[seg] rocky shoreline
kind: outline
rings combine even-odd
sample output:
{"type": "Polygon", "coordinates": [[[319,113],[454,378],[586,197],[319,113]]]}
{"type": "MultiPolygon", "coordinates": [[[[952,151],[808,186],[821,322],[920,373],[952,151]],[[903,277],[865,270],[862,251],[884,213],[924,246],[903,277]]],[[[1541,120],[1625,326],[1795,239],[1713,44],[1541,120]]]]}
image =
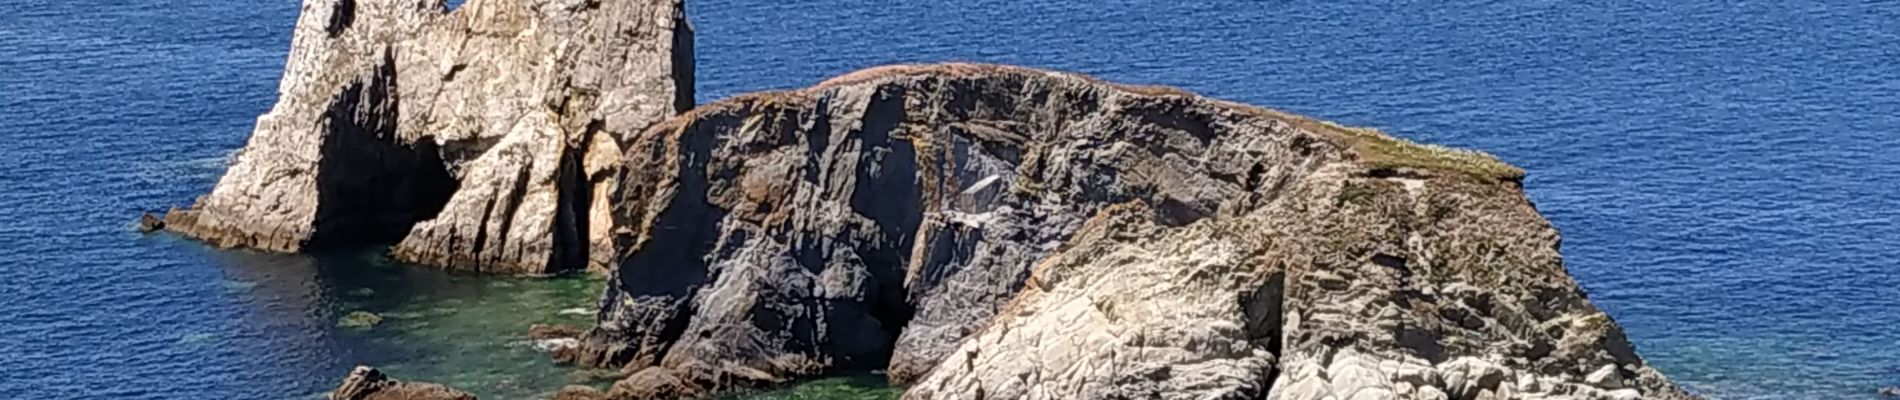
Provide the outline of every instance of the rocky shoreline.
{"type": "MultiPolygon", "coordinates": [[[[912,399],[1179,398],[1268,399],[1694,399],[1647,365],[1612,319],[1592,305],[1562,264],[1558,233],[1523,196],[1521,170],[1482,153],[1417,144],[1379,133],[1161,87],[1121,85],[1071,73],[982,64],[896,65],[850,73],[806,89],[751,94],[693,107],[692,34],[680,0],[472,0],[452,12],[439,0],[305,0],[276,104],[212,192],[187,208],[141,219],[141,230],[167,230],[222,246],[293,252],[349,245],[386,244],[398,260],[462,271],[526,276],[587,269],[609,277],[595,326],[585,331],[542,326],[533,334],[564,362],[628,373],[607,391],[571,386],[558,399],[661,399],[701,397],[854,371],[881,370],[912,399]]],[[[373,369],[359,367],[332,396],[338,399],[462,399],[474,397],[443,387],[392,381],[373,369]]]]}

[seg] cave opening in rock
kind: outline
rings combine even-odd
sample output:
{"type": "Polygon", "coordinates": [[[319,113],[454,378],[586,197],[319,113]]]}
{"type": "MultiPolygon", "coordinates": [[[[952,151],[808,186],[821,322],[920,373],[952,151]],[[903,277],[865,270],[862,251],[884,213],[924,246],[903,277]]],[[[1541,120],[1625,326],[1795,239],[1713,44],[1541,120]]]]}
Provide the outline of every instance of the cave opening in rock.
{"type": "MultiPolygon", "coordinates": [[[[878,287],[878,298],[870,303],[869,315],[888,332],[888,342],[880,344],[883,359],[879,364],[887,364],[900,336],[917,311],[905,282],[919,228],[926,216],[916,151],[912,143],[896,135],[907,116],[904,93],[899,90],[880,90],[866,107],[866,113],[859,127],[858,138],[864,146],[884,152],[882,159],[855,172],[864,187],[854,191],[850,203],[851,207],[877,223],[882,240],[868,246],[863,256],[878,287]]],[[[823,101],[818,108],[818,115],[829,114],[830,101],[823,101]]],[[[828,120],[820,118],[824,129],[814,131],[827,132],[832,128],[828,120]]],[[[829,135],[811,135],[814,139],[829,135]]]]}
{"type": "MultiPolygon", "coordinates": [[[[553,247],[548,264],[550,271],[582,270],[587,268],[592,243],[587,236],[592,229],[589,212],[593,206],[594,183],[586,176],[581,155],[588,151],[584,148],[573,151],[564,151],[559,160],[560,165],[557,178],[560,200],[556,206],[552,243],[553,247]]],[[[582,137],[592,137],[599,133],[603,125],[601,121],[596,120],[587,125],[586,132],[582,137]]]]}
{"type": "Polygon", "coordinates": [[[405,236],[416,222],[433,218],[441,211],[459,185],[446,169],[433,139],[425,137],[410,144],[400,140],[397,131],[400,106],[396,93],[396,68],[393,54],[385,48],[383,61],[371,75],[350,84],[332,100],[321,122],[325,137],[316,174],[318,200],[314,228],[306,248],[313,250],[393,243],[405,236]]]}

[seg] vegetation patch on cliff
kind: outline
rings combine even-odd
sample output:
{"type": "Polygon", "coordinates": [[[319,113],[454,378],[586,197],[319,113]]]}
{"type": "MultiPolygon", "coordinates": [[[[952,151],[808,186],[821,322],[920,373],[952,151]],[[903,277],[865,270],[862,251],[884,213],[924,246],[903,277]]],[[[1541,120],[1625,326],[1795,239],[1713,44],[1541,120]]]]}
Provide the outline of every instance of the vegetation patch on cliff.
{"type": "Polygon", "coordinates": [[[1283,121],[1305,130],[1341,138],[1360,158],[1360,162],[1375,170],[1415,169],[1452,172],[1464,177],[1490,182],[1501,181],[1520,181],[1525,175],[1525,171],[1502,161],[1492,155],[1480,151],[1417,143],[1409,140],[1390,135],[1373,128],[1351,127],[1281,111],[1234,103],[1230,103],[1237,107],[1248,109],[1266,116],[1283,121]]]}
{"type": "MultiPolygon", "coordinates": [[[[971,63],[946,63],[942,64],[910,64],[881,66],[860,70],[824,81],[805,91],[811,92],[894,77],[924,75],[959,77],[990,74],[1045,75],[1073,79],[1138,95],[1160,97],[1184,97],[1207,100],[1224,107],[1285,122],[1297,128],[1337,138],[1351,149],[1370,170],[1394,170],[1409,169],[1450,172],[1456,177],[1475,179],[1482,182],[1521,181],[1526,172],[1484,152],[1419,143],[1393,136],[1372,128],[1352,127],[1286,112],[1230,101],[1207,98],[1180,88],[1160,85],[1132,85],[1109,82],[1083,74],[1042,70],[1017,66],[971,63]]],[[[784,94],[772,93],[767,98],[779,97],[784,94]]]]}

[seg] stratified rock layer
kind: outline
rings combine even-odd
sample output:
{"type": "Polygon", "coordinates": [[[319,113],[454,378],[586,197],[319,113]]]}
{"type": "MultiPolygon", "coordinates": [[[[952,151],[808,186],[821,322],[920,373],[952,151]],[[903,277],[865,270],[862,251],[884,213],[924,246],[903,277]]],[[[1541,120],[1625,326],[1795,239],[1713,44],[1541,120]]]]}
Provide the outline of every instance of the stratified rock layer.
{"type": "Polygon", "coordinates": [[[477,396],[438,384],[399,381],[391,379],[375,368],[360,365],[354,369],[337,388],[327,397],[331,400],[476,400],[477,396]]]}
{"type": "Polygon", "coordinates": [[[629,223],[627,256],[613,272],[597,327],[584,338],[580,362],[637,371],[605,397],[650,398],[773,383],[844,370],[887,368],[893,382],[912,385],[909,398],[1422,398],[1669,398],[1686,396],[1645,365],[1609,318],[1589,304],[1560,264],[1556,234],[1520,193],[1521,171],[1482,154],[1413,144],[1387,136],[1163,88],[1116,85],[1070,74],[992,65],[889,66],[840,77],[810,89],[748,95],[708,105],[647,130],[628,151],[620,212],[629,223]],[[663,382],[665,393],[636,389],[663,382]]]}
{"type": "Polygon", "coordinates": [[[620,161],[631,135],[692,105],[692,35],[679,0],[612,0],[589,2],[546,0],[472,0],[450,13],[440,0],[307,0],[298,23],[276,106],[260,119],[251,139],[212,193],[187,210],[175,210],[167,216],[166,228],[224,246],[290,251],[373,243],[398,243],[393,254],[406,261],[484,272],[535,274],[586,266],[602,269],[619,257],[613,232],[624,227],[610,210],[618,202],[620,161]]]}

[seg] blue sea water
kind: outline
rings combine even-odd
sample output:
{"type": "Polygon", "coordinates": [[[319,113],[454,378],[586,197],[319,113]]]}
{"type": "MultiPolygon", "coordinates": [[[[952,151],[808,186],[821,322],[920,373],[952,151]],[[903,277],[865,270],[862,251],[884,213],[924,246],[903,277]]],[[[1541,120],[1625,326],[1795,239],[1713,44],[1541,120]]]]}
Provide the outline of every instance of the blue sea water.
{"type": "MultiPolygon", "coordinates": [[[[1322,1],[976,0],[957,2],[687,0],[697,34],[700,101],[761,89],[801,87],[858,68],[897,62],[982,61],[1078,71],[1124,82],[1174,85],[1201,93],[1375,128],[1416,140],[1486,150],[1529,170],[1528,194],[1565,235],[1564,253],[1571,271],[1597,304],[1615,316],[1649,360],[1692,390],[1721,399],[1871,399],[1879,386],[1900,384],[1900,1],[1399,1],[1360,5],[1322,1]]],[[[565,381],[564,373],[505,337],[533,322],[564,322],[550,311],[587,305],[593,283],[580,279],[529,281],[456,276],[388,263],[372,251],[306,257],[208,249],[191,241],[133,233],[130,221],[141,211],[187,202],[213,185],[228,154],[243,144],[255,117],[269,107],[299,5],[293,0],[0,0],[0,366],[0,399],[133,398],[309,399],[329,389],[353,363],[394,364],[398,377],[468,383],[490,398],[535,397],[565,381]],[[360,309],[384,314],[387,322],[367,331],[337,326],[338,317],[360,309]]]]}

